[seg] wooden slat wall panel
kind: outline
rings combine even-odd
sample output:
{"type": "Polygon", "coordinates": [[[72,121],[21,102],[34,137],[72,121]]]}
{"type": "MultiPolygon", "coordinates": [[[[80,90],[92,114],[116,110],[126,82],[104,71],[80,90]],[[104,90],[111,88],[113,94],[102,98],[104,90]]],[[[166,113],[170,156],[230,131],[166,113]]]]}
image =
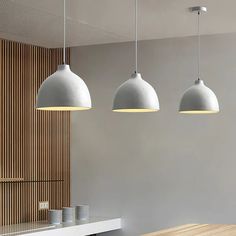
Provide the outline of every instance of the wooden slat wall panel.
{"type": "MultiPolygon", "coordinates": [[[[5,225],[24,222],[43,220],[47,218],[47,211],[38,211],[38,201],[49,201],[50,208],[59,208],[70,205],[70,112],[59,112],[35,111],[35,102],[38,89],[45,78],[56,70],[58,64],[62,63],[62,49],[48,49],[4,40],[0,40],[0,225],[5,225]],[[14,178],[13,182],[9,182],[10,178],[14,178]]],[[[69,64],[70,52],[68,48],[67,53],[67,61],[69,64]]]]}

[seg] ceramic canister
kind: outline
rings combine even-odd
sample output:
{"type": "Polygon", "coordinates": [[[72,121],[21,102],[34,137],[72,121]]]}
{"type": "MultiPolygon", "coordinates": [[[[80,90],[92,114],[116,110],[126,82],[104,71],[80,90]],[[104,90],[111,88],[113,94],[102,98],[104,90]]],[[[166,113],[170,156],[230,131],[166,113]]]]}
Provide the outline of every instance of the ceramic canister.
{"type": "Polygon", "coordinates": [[[62,212],[62,219],[63,223],[69,223],[74,221],[75,219],[75,208],[71,207],[63,207],[62,212]]]}
{"type": "Polygon", "coordinates": [[[48,211],[48,223],[51,224],[61,224],[62,220],[62,210],[56,210],[52,209],[48,211]]]}
{"type": "Polygon", "coordinates": [[[75,213],[76,211],[76,220],[88,220],[89,218],[89,205],[80,205],[76,206],[75,213]]]}

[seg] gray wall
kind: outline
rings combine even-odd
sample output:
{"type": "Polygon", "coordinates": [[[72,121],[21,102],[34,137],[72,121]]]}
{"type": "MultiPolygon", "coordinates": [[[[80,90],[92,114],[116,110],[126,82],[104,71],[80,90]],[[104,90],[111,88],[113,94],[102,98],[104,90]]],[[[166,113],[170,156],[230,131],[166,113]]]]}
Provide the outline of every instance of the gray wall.
{"type": "Polygon", "coordinates": [[[139,70],[145,79],[155,87],[159,97],[161,106],[161,112],[149,114],[120,114],[111,112],[112,101],[115,89],[133,73],[133,43],[127,43],[73,48],[71,65],[74,72],[78,73],[86,81],[91,93],[94,109],[89,111],[72,113],[72,122],[71,154],[72,162],[72,203],[87,203],[91,205],[91,214],[98,216],[123,216],[124,231],[105,234],[115,236],[121,235],[133,236],[171,226],[189,223],[236,223],[236,114],[236,34],[226,35],[206,36],[202,37],[202,77],[207,85],[215,91],[219,100],[221,111],[218,115],[180,115],[177,111],[181,96],[186,88],[193,84],[196,77],[196,38],[191,37],[148,41],[144,41],[139,44],[139,70]]]}

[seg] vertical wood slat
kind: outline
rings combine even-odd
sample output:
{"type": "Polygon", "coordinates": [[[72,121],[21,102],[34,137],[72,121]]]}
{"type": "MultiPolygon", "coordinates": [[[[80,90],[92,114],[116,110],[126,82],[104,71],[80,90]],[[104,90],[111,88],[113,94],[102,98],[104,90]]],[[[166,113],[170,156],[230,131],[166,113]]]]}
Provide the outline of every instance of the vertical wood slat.
{"type": "MultiPolygon", "coordinates": [[[[0,39],[0,179],[15,178],[23,178],[25,181],[13,182],[0,182],[0,225],[5,225],[33,221],[43,220],[47,218],[47,211],[38,211],[38,201],[49,201],[50,208],[59,208],[70,205],[70,112],[62,112],[36,111],[35,108],[36,95],[39,87],[45,78],[56,70],[58,64],[62,63],[62,49],[48,49],[9,41],[0,39]],[[31,182],[32,181],[59,180],[48,182],[31,182]]],[[[70,54],[70,50],[67,48],[67,61],[69,64],[70,54]]]]}

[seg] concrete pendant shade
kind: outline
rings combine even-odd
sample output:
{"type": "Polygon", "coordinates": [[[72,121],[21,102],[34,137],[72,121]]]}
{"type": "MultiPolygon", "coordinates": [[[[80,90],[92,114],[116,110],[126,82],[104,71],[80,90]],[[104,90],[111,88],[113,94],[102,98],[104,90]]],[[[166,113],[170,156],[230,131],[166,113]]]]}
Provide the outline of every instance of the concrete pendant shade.
{"type": "Polygon", "coordinates": [[[91,100],[89,91],[86,85],[82,79],[71,71],[69,65],[63,65],[58,65],[58,70],[53,74],[48,77],[42,84],[38,92],[36,109],[41,110],[67,111],[83,110],[87,110],[91,108],[91,100]]]}
{"type": "Polygon", "coordinates": [[[199,79],[195,81],[195,84],[185,91],[185,92],[181,100],[180,105],[179,111],[180,113],[191,114],[206,114],[215,113],[219,112],[219,106],[217,98],[213,91],[206,86],[205,86],[203,81],[199,79]]]}
{"type": "Polygon", "coordinates": [[[138,0],[135,0],[135,57],[135,73],[125,82],[117,89],[114,97],[113,104],[113,111],[118,112],[154,112],[159,110],[159,101],[156,93],[153,87],[148,83],[142,79],[141,74],[137,73],[138,69],[138,31],[138,23],[137,25],[138,17],[137,18],[138,10],[138,0]]]}
{"type": "Polygon", "coordinates": [[[210,114],[219,112],[219,106],[217,98],[213,91],[206,86],[205,86],[203,81],[200,79],[200,17],[201,13],[206,13],[208,8],[201,6],[190,7],[190,11],[194,13],[197,13],[198,19],[198,33],[197,31],[198,39],[198,67],[197,65],[198,71],[198,80],[196,80],[194,85],[187,89],[182,97],[180,104],[179,111],[180,113],[189,114],[210,114]]]}
{"type": "Polygon", "coordinates": [[[66,64],[66,4],[66,0],[63,1],[64,5],[63,10],[64,17],[63,26],[64,31],[63,34],[64,38],[63,39],[63,64],[58,66],[58,70],[47,78],[41,85],[38,92],[37,100],[36,109],[40,110],[57,111],[66,111],[87,110],[91,108],[91,100],[89,91],[86,85],[82,79],[71,71],[69,65],[66,64]]]}
{"type": "Polygon", "coordinates": [[[113,111],[118,112],[154,112],[159,110],[159,101],[156,93],[153,87],[143,79],[139,73],[134,73],[130,79],[125,82],[117,89],[113,102],[113,111]]]}

